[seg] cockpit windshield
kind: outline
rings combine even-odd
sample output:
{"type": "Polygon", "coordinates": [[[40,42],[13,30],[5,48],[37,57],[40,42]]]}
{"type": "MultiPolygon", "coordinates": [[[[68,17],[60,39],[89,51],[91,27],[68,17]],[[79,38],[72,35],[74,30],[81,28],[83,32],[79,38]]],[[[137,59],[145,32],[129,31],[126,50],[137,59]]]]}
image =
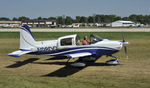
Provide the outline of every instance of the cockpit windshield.
{"type": "Polygon", "coordinates": [[[104,39],[99,36],[95,34],[91,34],[90,36],[91,44],[98,42],[103,40],[104,39]]]}

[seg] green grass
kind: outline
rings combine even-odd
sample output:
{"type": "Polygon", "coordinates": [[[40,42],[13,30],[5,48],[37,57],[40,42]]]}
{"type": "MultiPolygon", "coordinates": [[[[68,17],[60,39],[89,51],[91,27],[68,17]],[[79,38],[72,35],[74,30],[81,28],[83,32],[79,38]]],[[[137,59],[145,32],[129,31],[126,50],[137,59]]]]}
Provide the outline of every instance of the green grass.
{"type": "MultiPolygon", "coordinates": [[[[61,71],[54,76],[48,76],[44,77],[42,76],[56,71],[62,68],[66,65],[51,64],[51,63],[56,62],[66,62],[66,60],[45,60],[51,57],[45,56],[24,55],[19,58],[15,58],[7,56],[7,54],[18,49],[19,45],[19,33],[15,32],[9,33],[11,32],[2,33],[1,31],[0,36],[0,88],[150,88],[150,68],[149,70],[150,64],[150,53],[149,55],[150,49],[150,32],[146,33],[135,33],[137,32],[124,33],[125,39],[132,43],[128,46],[129,58],[130,59],[126,59],[123,50],[122,50],[114,55],[119,57],[120,65],[114,66],[103,66],[102,65],[97,63],[103,63],[111,58],[102,57],[96,62],[97,66],[90,66],[85,68],[74,74],[70,75],[66,77],[58,77],[57,74],[66,74],[72,71],[77,70],[77,68],[65,68],[67,69],[61,71]],[[35,61],[18,67],[11,68],[7,68],[7,67],[12,65],[19,61],[22,62],[32,58],[37,58],[39,59],[35,61]]],[[[72,34],[76,34],[74,33],[33,33],[34,36],[36,40],[55,39],[61,36],[72,34]]],[[[122,37],[121,33],[107,33],[104,32],[100,33],[95,33],[102,37],[106,38],[121,40],[122,38],[120,37],[122,37]]],[[[82,38],[84,35],[88,35],[91,33],[76,33],[79,34],[82,38]]],[[[75,60],[71,60],[72,63],[75,60]]]]}
{"type": "MultiPolygon", "coordinates": [[[[96,32],[92,32],[92,33],[88,32],[34,32],[33,34],[36,40],[36,38],[39,38],[52,39],[56,38],[55,39],[59,37],[67,35],[76,34],[80,35],[81,39],[82,38],[86,35],[88,35],[88,36],[93,33],[99,35],[100,36],[103,38],[118,39],[122,39],[122,33],[118,32],[98,32],[100,33],[96,32]]],[[[149,39],[150,32],[126,32],[124,33],[123,33],[126,39],[131,39],[129,38],[136,39],[144,39],[142,38],[147,39],[149,39]]],[[[19,38],[20,34],[17,32],[0,32],[0,39],[5,39],[10,38],[14,39],[19,38]]]]}

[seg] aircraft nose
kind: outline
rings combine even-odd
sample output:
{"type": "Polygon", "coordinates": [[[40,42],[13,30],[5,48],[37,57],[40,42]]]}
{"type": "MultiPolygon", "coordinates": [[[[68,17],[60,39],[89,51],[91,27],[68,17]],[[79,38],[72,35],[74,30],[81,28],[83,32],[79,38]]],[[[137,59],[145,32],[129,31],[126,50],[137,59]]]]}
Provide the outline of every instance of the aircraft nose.
{"type": "Polygon", "coordinates": [[[123,44],[121,43],[118,44],[118,49],[120,50],[122,48],[123,44]]]}
{"type": "Polygon", "coordinates": [[[122,46],[123,46],[122,42],[115,42],[115,45],[117,50],[121,50],[122,46]]]}

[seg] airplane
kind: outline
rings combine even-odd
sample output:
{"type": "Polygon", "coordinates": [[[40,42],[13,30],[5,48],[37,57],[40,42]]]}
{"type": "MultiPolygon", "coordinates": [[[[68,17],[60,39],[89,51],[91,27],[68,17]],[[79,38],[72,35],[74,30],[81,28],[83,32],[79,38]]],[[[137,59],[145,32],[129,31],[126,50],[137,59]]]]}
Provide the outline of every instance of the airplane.
{"type": "Polygon", "coordinates": [[[111,64],[115,65],[119,64],[118,58],[114,56],[113,55],[113,54],[118,52],[124,47],[125,52],[127,59],[128,57],[128,55],[126,45],[130,44],[130,42],[125,41],[124,36],[122,41],[117,41],[108,39],[104,39],[99,36],[95,34],[91,34],[90,37],[90,44],[86,45],[82,45],[81,42],[80,38],[77,34],[69,35],[61,37],[56,40],[40,41],[35,41],[34,37],[28,25],[24,25],[21,27],[20,34],[20,49],[11,53],[7,54],[10,56],[16,57],[20,57],[22,55],[27,54],[42,55],[58,57],[65,57],[68,59],[66,63],[68,63],[69,62],[71,58],[78,58],[78,60],[71,64],[71,66],[78,67],[84,67],[86,66],[86,62],[94,62],[102,56],[108,56],[116,59],[114,59],[107,61],[106,60],[106,64],[111,64]]]}

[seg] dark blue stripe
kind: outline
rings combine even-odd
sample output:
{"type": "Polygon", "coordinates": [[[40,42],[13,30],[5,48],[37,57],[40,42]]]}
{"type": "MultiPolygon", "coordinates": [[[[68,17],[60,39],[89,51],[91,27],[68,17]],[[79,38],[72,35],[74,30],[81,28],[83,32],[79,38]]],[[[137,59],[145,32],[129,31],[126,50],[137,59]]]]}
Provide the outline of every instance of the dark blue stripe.
{"type": "Polygon", "coordinates": [[[22,51],[30,51],[32,50],[20,49],[22,51]]]}
{"type": "MultiPolygon", "coordinates": [[[[98,49],[88,49],[86,50],[81,50],[73,51],[65,53],[54,55],[52,56],[66,56],[67,54],[71,54],[80,53],[89,52],[95,55],[99,56],[106,55],[110,55],[119,51],[120,50],[112,50],[98,49]]],[[[49,54],[62,53],[60,52],[37,52],[33,53],[29,53],[32,54],[40,55],[45,54],[49,54]]],[[[64,50],[63,52],[65,52],[64,50]]]]}
{"type": "Polygon", "coordinates": [[[86,48],[105,48],[110,50],[114,50],[115,49],[105,47],[93,46],[82,46],[84,47],[79,47],[67,48],[59,50],[56,50],[58,51],[53,53],[68,51],[69,50],[81,49],[86,48]]]}
{"type": "Polygon", "coordinates": [[[27,25],[23,25],[21,29],[25,30],[26,31],[31,34],[32,37],[34,38],[34,37],[31,31],[30,30],[29,26],[27,25]]]}

